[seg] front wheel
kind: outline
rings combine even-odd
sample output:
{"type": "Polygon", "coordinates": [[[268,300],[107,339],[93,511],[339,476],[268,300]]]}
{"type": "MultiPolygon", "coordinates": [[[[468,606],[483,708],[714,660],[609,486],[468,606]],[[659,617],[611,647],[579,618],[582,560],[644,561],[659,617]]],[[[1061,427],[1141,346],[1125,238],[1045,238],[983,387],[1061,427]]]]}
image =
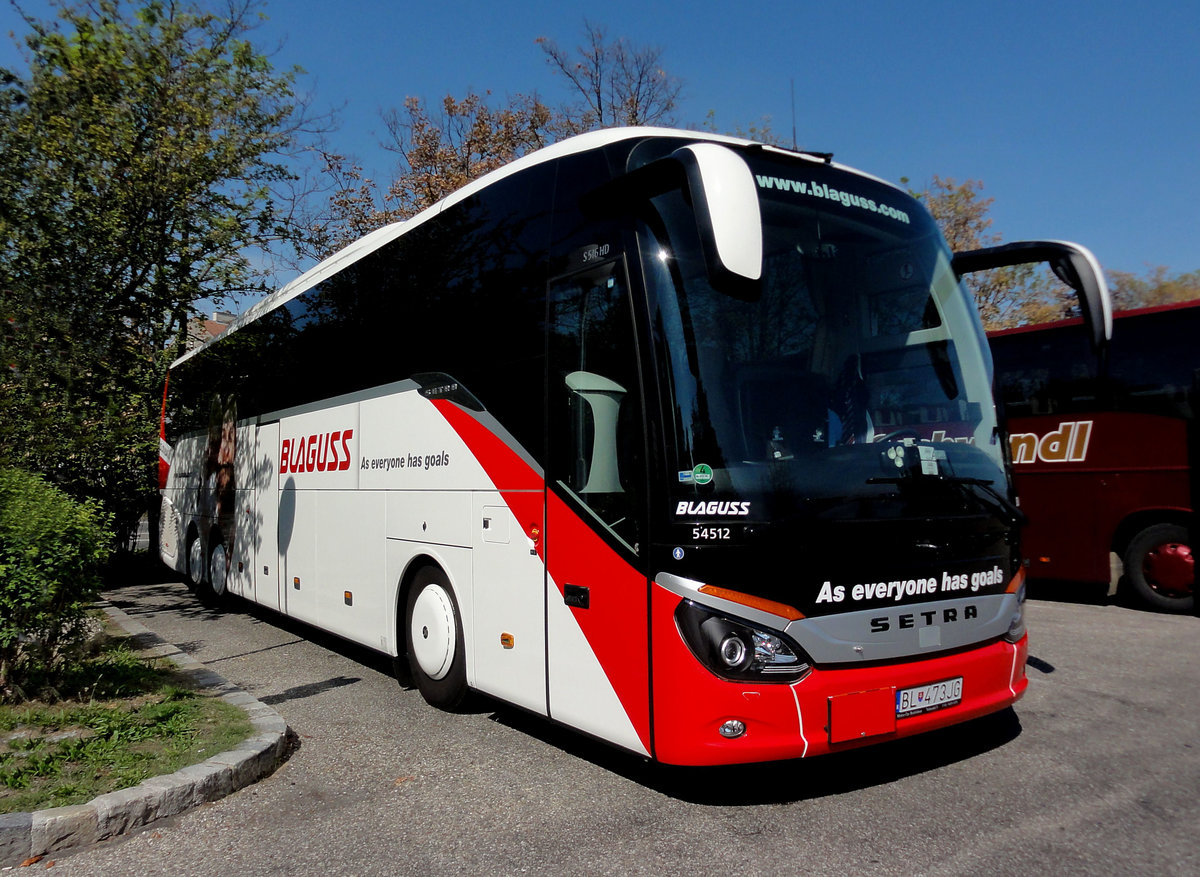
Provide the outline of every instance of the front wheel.
{"type": "Polygon", "coordinates": [[[453,710],[461,704],[467,692],[464,639],[459,611],[447,577],[440,568],[429,566],[419,570],[408,594],[405,617],[406,645],[409,665],[417,688],[428,703],[444,710],[453,710]]]}
{"type": "Polygon", "coordinates": [[[1161,523],[1145,527],[1130,541],[1123,555],[1125,573],[1137,597],[1152,608],[1174,613],[1190,613],[1194,605],[1194,562],[1186,528],[1176,524],[1161,523]]]}

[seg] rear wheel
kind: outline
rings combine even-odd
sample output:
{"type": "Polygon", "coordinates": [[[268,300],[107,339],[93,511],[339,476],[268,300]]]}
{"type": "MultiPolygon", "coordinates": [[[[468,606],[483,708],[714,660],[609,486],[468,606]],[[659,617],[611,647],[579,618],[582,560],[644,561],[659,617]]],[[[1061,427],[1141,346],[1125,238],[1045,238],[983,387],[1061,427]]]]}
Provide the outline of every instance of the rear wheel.
{"type": "Polygon", "coordinates": [[[1194,562],[1186,528],[1176,524],[1161,523],[1149,526],[1138,532],[1129,543],[1123,556],[1125,573],[1137,597],[1146,604],[1160,610],[1178,613],[1192,612],[1194,604],[1194,562]]]}
{"type": "Polygon", "coordinates": [[[465,668],[465,651],[460,614],[447,577],[442,570],[434,566],[427,566],[418,571],[408,595],[405,614],[406,648],[413,681],[427,702],[442,709],[453,710],[461,704],[467,692],[465,668]]]}
{"type": "Polygon", "coordinates": [[[214,599],[219,600],[223,599],[226,594],[228,575],[228,560],[226,548],[222,540],[215,536],[212,541],[213,545],[209,555],[208,576],[209,590],[214,599]]]}
{"type": "Polygon", "coordinates": [[[186,558],[186,573],[189,583],[193,589],[200,589],[204,588],[205,575],[203,549],[203,545],[197,533],[193,533],[189,536],[186,558]]]}

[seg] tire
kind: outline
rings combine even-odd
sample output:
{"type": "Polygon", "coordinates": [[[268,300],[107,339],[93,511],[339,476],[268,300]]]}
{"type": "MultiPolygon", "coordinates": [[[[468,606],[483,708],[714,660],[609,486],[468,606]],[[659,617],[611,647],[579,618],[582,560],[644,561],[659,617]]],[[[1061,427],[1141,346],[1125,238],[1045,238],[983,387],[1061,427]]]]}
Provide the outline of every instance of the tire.
{"type": "Polygon", "coordinates": [[[460,613],[447,577],[439,567],[427,566],[417,572],[407,596],[405,618],[405,635],[406,651],[413,681],[427,703],[444,710],[452,711],[462,703],[467,693],[465,666],[465,647],[460,613]]]}
{"type": "Polygon", "coordinates": [[[224,599],[227,595],[228,565],[227,551],[219,534],[215,534],[210,541],[212,546],[209,553],[208,570],[206,596],[213,600],[218,602],[224,599]]]}
{"type": "Polygon", "coordinates": [[[1134,536],[1128,544],[1123,556],[1125,574],[1135,596],[1147,606],[1170,613],[1191,613],[1194,606],[1194,564],[1186,527],[1175,524],[1161,523],[1146,527],[1134,536]]]}
{"type": "MultiPolygon", "coordinates": [[[[413,677],[407,654],[403,652],[392,659],[393,673],[400,687],[405,690],[410,690],[416,686],[413,677]]],[[[398,619],[398,626],[403,624],[403,619],[398,619]]]]}
{"type": "Polygon", "coordinates": [[[189,584],[193,590],[202,591],[205,586],[206,574],[203,552],[203,544],[197,534],[193,532],[188,539],[185,559],[186,569],[186,575],[189,584]]]}

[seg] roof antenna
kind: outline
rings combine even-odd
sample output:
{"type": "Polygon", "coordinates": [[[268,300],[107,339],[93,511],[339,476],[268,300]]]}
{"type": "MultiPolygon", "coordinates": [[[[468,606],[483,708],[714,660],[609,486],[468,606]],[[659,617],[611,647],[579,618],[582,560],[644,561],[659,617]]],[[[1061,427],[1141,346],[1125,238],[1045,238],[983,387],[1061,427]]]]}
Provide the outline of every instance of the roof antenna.
{"type": "Polygon", "coordinates": [[[798,151],[796,132],[795,92],[794,85],[794,77],[790,80],[791,86],[791,102],[792,124],[793,151],[798,151]]]}

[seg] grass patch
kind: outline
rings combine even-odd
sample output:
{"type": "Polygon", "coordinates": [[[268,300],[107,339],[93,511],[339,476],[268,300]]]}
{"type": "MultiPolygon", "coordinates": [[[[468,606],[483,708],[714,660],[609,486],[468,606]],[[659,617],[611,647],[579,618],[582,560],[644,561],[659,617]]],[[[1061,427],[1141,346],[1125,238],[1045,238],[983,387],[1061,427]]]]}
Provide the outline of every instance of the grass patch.
{"type": "Polygon", "coordinates": [[[152,776],[170,773],[229,749],[248,737],[253,731],[245,712],[213,695],[190,687],[185,678],[156,660],[143,658],[122,639],[108,640],[97,655],[71,668],[56,692],[62,696],[54,702],[36,701],[0,706],[0,814],[83,803],[100,794],[135,785],[152,776]]]}

